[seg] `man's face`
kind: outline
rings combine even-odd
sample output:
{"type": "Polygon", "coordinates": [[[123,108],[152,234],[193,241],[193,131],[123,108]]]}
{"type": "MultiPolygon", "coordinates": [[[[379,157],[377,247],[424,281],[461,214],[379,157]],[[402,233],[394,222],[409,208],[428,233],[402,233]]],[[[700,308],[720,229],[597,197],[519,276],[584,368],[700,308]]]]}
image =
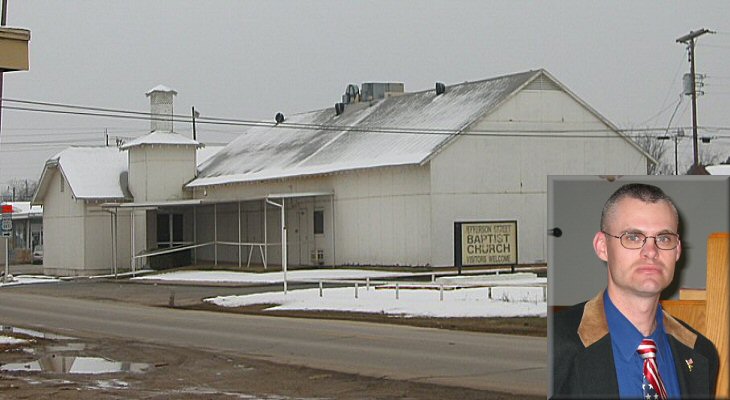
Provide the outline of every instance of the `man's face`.
{"type": "MultiPolygon", "coordinates": [[[[619,239],[598,232],[594,238],[594,248],[599,258],[608,263],[608,287],[610,293],[647,297],[659,295],[672,281],[676,262],[680,257],[681,245],[671,250],[664,250],[657,248],[654,238],[647,238],[642,249],[625,249],[619,239]]],[[[614,212],[608,216],[606,230],[610,235],[621,236],[624,232],[642,233],[648,237],[663,233],[677,233],[678,223],[669,204],[664,201],[650,203],[631,198],[624,198],[615,204],[614,212]]]]}

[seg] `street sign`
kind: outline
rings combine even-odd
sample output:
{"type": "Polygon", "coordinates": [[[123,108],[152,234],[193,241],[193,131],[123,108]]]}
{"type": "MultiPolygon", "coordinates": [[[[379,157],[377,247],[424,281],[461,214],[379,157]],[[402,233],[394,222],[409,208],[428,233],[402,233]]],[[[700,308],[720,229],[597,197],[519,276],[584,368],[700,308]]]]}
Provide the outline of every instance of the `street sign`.
{"type": "Polygon", "coordinates": [[[2,218],[0,230],[1,232],[0,237],[12,237],[12,209],[13,211],[12,205],[8,204],[3,204],[0,209],[2,212],[2,218]]]}

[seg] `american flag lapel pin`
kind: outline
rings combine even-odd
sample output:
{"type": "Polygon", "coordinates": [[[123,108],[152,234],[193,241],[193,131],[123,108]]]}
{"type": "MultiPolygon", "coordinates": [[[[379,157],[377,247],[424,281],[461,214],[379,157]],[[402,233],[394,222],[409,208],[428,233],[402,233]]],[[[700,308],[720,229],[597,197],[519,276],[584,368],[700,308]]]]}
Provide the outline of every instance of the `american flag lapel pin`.
{"type": "Polygon", "coordinates": [[[693,359],[691,358],[687,359],[685,361],[688,367],[689,372],[692,372],[693,366],[693,359]]]}

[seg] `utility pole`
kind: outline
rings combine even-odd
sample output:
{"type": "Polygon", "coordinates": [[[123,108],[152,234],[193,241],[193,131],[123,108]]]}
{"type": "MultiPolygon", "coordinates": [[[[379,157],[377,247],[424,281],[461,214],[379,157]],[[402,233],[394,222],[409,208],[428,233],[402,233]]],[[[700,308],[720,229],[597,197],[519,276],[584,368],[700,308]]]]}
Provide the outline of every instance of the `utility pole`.
{"type": "MultiPolygon", "coordinates": [[[[0,68],[0,136],[2,131],[2,109],[3,87],[4,71],[0,68]]],[[[7,0],[2,0],[2,11],[0,19],[0,26],[2,27],[6,26],[7,20],[7,0]]]]}
{"type": "Polygon", "coordinates": [[[716,33],[704,28],[697,31],[692,31],[688,34],[676,39],[676,42],[686,44],[688,49],[688,55],[690,64],[691,86],[692,110],[693,145],[693,163],[692,170],[695,170],[699,165],[698,144],[697,121],[697,108],[696,99],[697,95],[696,86],[695,59],[694,48],[695,50],[695,39],[698,37],[707,33],[716,33]]]}
{"type": "Polygon", "coordinates": [[[195,110],[194,105],[192,108],[192,126],[193,140],[197,140],[196,123],[196,118],[199,117],[200,113],[195,110]]]}

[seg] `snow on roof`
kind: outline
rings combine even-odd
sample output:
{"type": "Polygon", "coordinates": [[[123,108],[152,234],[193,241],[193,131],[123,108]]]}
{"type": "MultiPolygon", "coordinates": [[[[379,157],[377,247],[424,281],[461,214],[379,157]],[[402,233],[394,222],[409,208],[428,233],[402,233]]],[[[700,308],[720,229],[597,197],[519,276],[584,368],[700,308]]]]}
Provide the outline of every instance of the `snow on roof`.
{"type": "Polygon", "coordinates": [[[120,149],[125,150],[134,147],[144,145],[193,145],[197,147],[203,147],[202,144],[183,135],[173,132],[154,131],[146,135],[137,138],[121,146],[120,149]]]}
{"type": "Polygon", "coordinates": [[[121,175],[127,172],[127,154],[119,151],[117,147],[70,147],[57,154],[52,160],[57,160],[59,167],[67,181],[75,197],[81,199],[125,199],[125,189],[121,182],[121,175]]]}
{"type": "Polygon", "coordinates": [[[197,165],[199,166],[213,156],[219,151],[226,146],[221,145],[211,146],[210,145],[203,148],[198,148],[196,153],[196,157],[197,165]]]}
{"type": "Polygon", "coordinates": [[[520,73],[486,80],[449,86],[444,94],[436,95],[434,90],[406,94],[371,103],[365,102],[347,105],[344,113],[338,116],[332,108],[293,115],[280,125],[250,127],[235,140],[202,165],[198,177],[186,186],[192,187],[240,182],[247,182],[375,167],[419,164],[425,161],[450,138],[493,109],[525,83],[543,71],[539,70],[520,73]]]}
{"type": "Polygon", "coordinates": [[[722,164],[720,165],[716,165],[706,166],[706,170],[708,171],[710,175],[730,175],[730,165],[726,164],[722,164]]]}
{"type": "MultiPolygon", "coordinates": [[[[46,170],[49,165],[58,165],[76,198],[85,199],[122,200],[127,199],[125,183],[122,183],[122,175],[128,173],[128,161],[127,154],[115,147],[69,147],[48,160],[46,170]]],[[[198,166],[203,161],[209,158],[224,147],[221,146],[212,146],[208,148],[196,150],[198,166]]]]}
{"type": "Polygon", "coordinates": [[[149,96],[154,92],[171,92],[176,95],[178,95],[176,91],[166,86],[162,85],[158,85],[146,92],[146,95],[149,96]]]}

